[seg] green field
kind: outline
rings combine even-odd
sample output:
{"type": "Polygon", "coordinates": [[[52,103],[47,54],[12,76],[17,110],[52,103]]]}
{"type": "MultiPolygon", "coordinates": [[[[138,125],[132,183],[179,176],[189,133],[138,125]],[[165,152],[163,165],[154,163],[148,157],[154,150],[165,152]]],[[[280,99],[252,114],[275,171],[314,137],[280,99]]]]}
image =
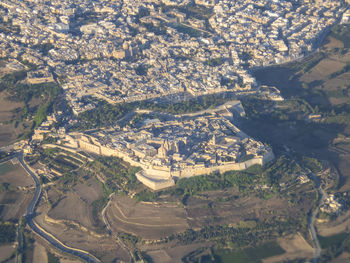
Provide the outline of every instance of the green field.
{"type": "Polygon", "coordinates": [[[12,171],[16,169],[13,165],[7,162],[6,163],[0,164],[0,174],[5,174],[12,171]]]}
{"type": "Polygon", "coordinates": [[[13,223],[7,222],[4,223],[0,222],[0,244],[5,244],[14,242],[16,237],[16,227],[13,223]]]}
{"type": "Polygon", "coordinates": [[[218,251],[215,256],[216,262],[225,263],[247,263],[252,262],[250,263],[260,262],[262,259],[274,256],[283,254],[285,251],[275,242],[269,242],[262,245],[258,246],[254,248],[249,248],[231,251],[218,251]]]}
{"type": "Polygon", "coordinates": [[[335,235],[324,237],[326,236],[319,236],[319,241],[322,249],[326,249],[330,247],[336,245],[334,246],[339,246],[343,241],[349,237],[349,234],[347,233],[340,233],[335,235]]]}

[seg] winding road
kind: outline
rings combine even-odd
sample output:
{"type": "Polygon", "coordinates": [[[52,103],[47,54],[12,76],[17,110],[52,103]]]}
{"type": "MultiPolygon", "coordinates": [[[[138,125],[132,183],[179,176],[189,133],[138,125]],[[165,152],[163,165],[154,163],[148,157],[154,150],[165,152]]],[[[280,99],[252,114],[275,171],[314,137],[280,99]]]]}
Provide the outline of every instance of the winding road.
{"type": "MultiPolygon", "coordinates": [[[[325,199],[326,199],[326,194],[324,190],[322,188],[319,180],[315,175],[314,173],[311,173],[312,181],[314,182],[318,192],[320,198],[318,199],[318,203],[315,209],[309,213],[308,217],[308,221],[309,229],[314,247],[314,256],[312,260],[310,261],[313,263],[317,263],[319,258],[321,254],[321,246],[320,246],[318,238],[316,229],[314,225],[315,220],[317,215],[319,211],[319,207],[323,204],[325,199]]],[[[284,153],[290,157],[292,157],[289,152],[288,150],[284,153]]],[[[303,172],[306,174],[309,172],[304,169],[303,168],[303,172]]]]}
{"type": "Polygon", "coordinates": [[[51,234],[34,222],[33,217],[35,213],[35,209],[40,200],[42,193],[42,188],[40,183],[37,177],[31,169],[27,165],[23,158],[23,151],[17,155],[19,161],[22,166],[26,171],[33,179],[35,183],[36,190],[35,191],[34,196],[28,207],[25,215],[27,223],[32,230],[51,244],[62,251],[73,255],[78,257],[90,263],[99,263],[102,262],[88,252],[78,249],[67,246],[51,234]]]}
{"type": "Polygon", "coordinates": [[[312,211],[309,216],[308,221],[310,233],[313,241],[315,253],[314,251],[314,258],[312,259],[312,263],[317,263],[318,260],[321,254],[321,248],[318,239],[316,229],[315,230],[314,222],[318,213],[319,209],[319,207],[323,204],[326,197],[326,195],[320,184],[318,180],[314,174],[312,174],[313,180],[314,181],[318,191],[319,195],[320,195],[319,202],[315,210],[312,211]]]}

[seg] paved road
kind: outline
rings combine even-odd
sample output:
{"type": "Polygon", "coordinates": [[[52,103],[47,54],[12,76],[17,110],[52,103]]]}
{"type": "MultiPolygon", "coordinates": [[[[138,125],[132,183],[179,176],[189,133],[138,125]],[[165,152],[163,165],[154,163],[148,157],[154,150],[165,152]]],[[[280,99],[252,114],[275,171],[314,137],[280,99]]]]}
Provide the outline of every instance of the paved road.
{"type": "Polygon", "coordinates": [[[10,155],[0,160],[0,163],[4,163],[12,159],[18,155],[15,153],[11,153],[10,155]]]}
{"type": "Polygon", "coordinates": [[[42,190],[41,185],[38,179],[34,173],[30,169],[26,164],[23,159],[23,153],[19,153],[18,156],[19,161],[24,168],[31,176],[35,182],[36,188],[34,196],[31,202],[28,207],[25,215],[29,226],[33,231],[45,239],[51,244],[55,247],[67,253],[71,254],[80,258],[90,263],[100,263],[100,261],[96,258],[87,252],[82,250],[69,247],[64,244],[52,235],[43,229],[33,221],[33,216],[35,212],[36,205],[37,205],[42,195],[42,190]]]}
{"type": "MultiPolygon", "coordinates": [[[[317,263],[319,258],[321,254],[321,249],[318,238],[315,226],[314,225],[315,220],[319,210],[319,207],[323,204],[325,199],[326,199],[326,194],[322,188],[319,179],[312,172],[311,177],[314,182],[318,192],[319,196],[319,200],[315,210],[308,214],[308,221],[309,229],[314,246],[314,258],[310,261],[313,263],[317,263]]],[[[285,154],[291,157],[290,153],[288,148],[285,154]]],[[[303,171],[306,175],[308,173],[307,172],[304,168],[303,171]]]]}
{"type": "Polygon", "coordinates": [[[314,258],[312,259],[312,263],[317,263],[318,260],[321,254],[321,249],[318,238],[314,223],[315,220],[319,210],[319,207],[323,204],[326,197],[326,195],[319,182],[315,175],[312,175],[314,181],[316,186],[317,186],[318,192],[320,197],[319,202],[316,209],[309,215],[308,222],[310,231],[314,246],[314,250],[315,250],[314,254],[314,258]]]}

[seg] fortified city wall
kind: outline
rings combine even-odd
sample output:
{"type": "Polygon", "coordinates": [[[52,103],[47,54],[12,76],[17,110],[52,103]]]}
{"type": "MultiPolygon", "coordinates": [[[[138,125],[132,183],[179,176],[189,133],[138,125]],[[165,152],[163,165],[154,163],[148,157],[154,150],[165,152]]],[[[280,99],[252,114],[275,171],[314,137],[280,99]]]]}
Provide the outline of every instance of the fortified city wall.
{"type": "Polygon", "coordinates": [[[230,162],[220,165],[206,167],[203,165],[195,165],[181,169],[181,170],[172,171],[169,167],[164,167],[144,164],[133,159],[126,153],[105,146],[93,144],[92,142],[88,142],[89,138],[85,134],[79,138],[75,139],[70,136],[69,141],[70,145],[75,145],[83,150],[94,153],[99,155],[112,156],[120,158],[134,166],[142,167],[140,168],[144,169],[136,174],[137,179],[144,184],[154,190],[158,190],[169,187],[174,185],[174,178],[185,178],[213,173],[214,172],[218,172],[222,173],[233,170],[237,171],[246,169],[256,164],[263,165],[274,159],[274,155],[272,151],[267,152],[264,156],[237,163],[235,162],[230,162]]]}

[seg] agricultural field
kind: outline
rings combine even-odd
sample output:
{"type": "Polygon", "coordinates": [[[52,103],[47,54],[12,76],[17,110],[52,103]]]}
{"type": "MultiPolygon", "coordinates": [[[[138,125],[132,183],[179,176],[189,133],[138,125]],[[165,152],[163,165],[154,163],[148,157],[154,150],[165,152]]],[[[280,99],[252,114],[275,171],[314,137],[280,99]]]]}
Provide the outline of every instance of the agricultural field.
{"type": "Polygon", "coordinates": [[[350,74],[350,54],[349,45],[350,35],[349,26],[339,26],[334,28],[320,49],[305,59],[301,61],[256,71],[255,74],[259,83],[276,86],[280,90],[286,101],[265,108],[261,103],[259,109],[253,108],[252,102],[246,102],[248,115],[253,117],[254,122],[246,121],[245,125],[249,134],[258,136],[262,140],[272,145],[278,155],[284,153],[295,156],[306,155],[321,160],[326,160],[334,171],[333,176],[333,182],[328,189],[342,199],[345,210],[339,214],[328,217],[328,222],[320,218],[316,226],[319,234],[319,239],[322,249],[321,262],[348,262],[350,249],[348,235],[348,231],[350,224],[350,216],[347,203],[347,196],[350,189],[350,146],[349,142],[350,130],[349,92],[350,74]],[[315,115],[315,119],[308,118],[315,115]],[[260,131],[255,132],[258,126],[260,131]]]}
{"type": "Polygon", "coordinates": [[[78,259],[63,253],[60,251],[56,249],[55,250],[48,244],[46,242],[39,238],[35,238],[33,251],[32,262],[49,263],[78,263],[82,263],[82,261],[78,259]]]}
{"type": "Polygon", "coordinates": [[[38,149],[37,153],[27,158],[31,165],[37,169],[44,166],[55,171],[55,175],[47,181],[44,187],[44,197],[38,209],[38,215],[35,219],[38,224],[68,245],[89,251],[95,255],[108,261],[116,258],[129,260],[128,251],[113,238],[104,226],[107,221],[113,235],[117,235],[131,252],[141,250],[155,262],[164,255],[168,255],[170,262],[175,258],[180,259],[188,256],[191,252],[186,245],[193,242],[193,250],[218,244],[221,246],[234,248],[241,243],[247,248],[260,244],[265,240],[274,240],[282,235],[288,235],[299,229],[305,236],[306,230],[306,215],[315,203],[316,190],[311,183],[299,184],[296,179],[296,174],[302,172],[301,163],[285,156],[265,167],[253,167],[243,172],[229,172],[222,175],[215,174],[178,180],[176,187],[153,193],[137,181],[134,174],[138,169],[129,166],[118,158],[108,157],[99,157],[89,161],[74,153],[58,148],[38,149]],[[177,251],[175,257],[173,250],[177,251]]]}
{"type": "Polygon", "coordinates": [[[258,262],[262,259],[264,259],[273,256],[282,254],[286,251],[282,248],[275,242],[270,242],[254,248],[250,248],[230,251],[218,251],[214,256],[214,257],[217,261],[218,262],[227,263],[232,262],[233,257],[237,263],[244,263],[249,262],[253,263],[254,262],[258,262]]]}
{"type": "Polygon", "coordinates": [[[276,263],[286,261],[291,261],[303,258],[305,259],[313,257],[314,251],[313,247],[306,241],[300,233],[296,233],[288,236],[282,237],[277,239],[277,245],[285,251],[282,253],[266,257],[261,261],[264,263],[276,263]]]}
{"type": "Polygon", "coordinates": [[[116,241],[109,235],[104,226],[101,215],[101,210],[105,204],[106,197],[103,189],[103,185],[89,170],[86,159],[78,153],[72,153],[62,149],[55,149],[50,148],[39,150],[37,156],[33,156],[28,159],[32,166],[41,169],[47,168],[47,171],[54,171],[50,178],[46,177],[42,180],[46,182],[44,189],[45,194],[38,208],[38,216],[34,219],[38,224],[50,233],[69,246],[82,249],[90,252],[103,260],[103,262],[111,262],[117,258],[125,261],[129,260],[128,252],[118,245],[116,241]]]}
{"type": "Polygon", "coordinates": [[[18,163],[17,159],[13,159],[10,161],[0,163],[0,262],[16,262],[16,254],[17,248],[14,242],[17,240],[17,224],[21,221],[21,217],[25,214],[26,209],[33,196],[34,183],[32,179],[18,163]]]}
{"type": "Polygon", "coordinates": [[[14,164],[10,161],[0,164],[0,216],[1,220],[8,221],[8,220],[17,222],[21,216],[25,213],[26,208],[30,201],[33,195],[33,190],[34,184],[31,178],[19,164],[14,164]]]}
{"type": "Polygon", "coordinates": [[[4,262],[5,260],[9,260],[5,262],[15,263],[15,258],[13,257],[11,256],[15,253],[15,249],[13,245],[11,244],[7,245],[0,245],[0,262],[4,262]],[[12,259],[8,259],[11,258],[12,257],[12,259]]]}
{"type": "Polygon", "coordinates": [[[111,204],[106,211],[106,215],[111,223],[112,227],[114,231],[122,231],[139,236],[145,239],[160,239],[168,236],[172,234],[182,232],[189,228],[188,221],[185,209],[177,206],[176,204],[166,204],[138,203],[134,200],[125,196],[113,196],[111,204]]]}
{"type": "Polygon", "coordinates": [[[247,103],[248,112],[255,122],[250,121],[245,124],[248,134],[255,136],[272,145],[279,151],[284,151],[283,144],[297,154],[303,154],[330,161],[336,168],[341,176],[338,187],[339,191],[346,191],[350,189],[350,149],[347,139],[350,134],[350,118],[348,106],[350,99],[348,92],[350,77],[349,67],[350,59],[350,51],[344,42],[350,35],[349,30],[343,30],[344,35],[335,34],[334,32],[325,40],[324,44],[318,51],[301,61],[255,71],[255,76],[260,83],[278,87],[286,101],[277,104],[274,111],[260,108],[265,113],[259,114],[249,110],[251,104],[247,103]],[[315,120],[308,120],[309,114],[320,114],[320,118],[315,120]]]}
{"type": "Polygon", "coordinates": [[[25,122],[19,124],[16,120],[19,110],[24,107],[24,103],[20,102],[12,102],[7,99],[8,95],[7,91],[1,91],[0,94],[0,147],[9,145],[17,139],[24,131],[29,124],[25,122]]]}
{"type": "MultiPolygon", "coordinates": [[[[342,38],[335,33],[328,37],[320,49],[301,61],[256,71],[255,75],[260,83],[278,87],[286,100],[282,102],[267,101],[253,97],[242,101],[248,117],[240,119],[241,128],[251,136],[273,147],[277,159],[263,167],[254,166],[244,171],[232,171],[221,174],[213,173],[208,175],[177,180],[175,187],[158,191],[151,191],[135,179],[135,174],[140,168],[130,166],[119,158],[83,155],[63,147],[44,144],[38,147],[33,155],[28,156],[27,160],[33,168],[39,171],[44,193],[35,218],[36,223],[67,245],[88,251],[106,263],[119,260],[130,261],[132,257],[142,257],[153,262],[209,262],[214,259],[218,262],[229,262],[234,257],[237,262],[262,262],[266,263],[309,260],[314,256],[308,229],[307,216],[316,206],[318,195],[315,183],[311,179],[312,173],[327,181],[327,188],[334,192],[350,191],[350,109],[347,105],[350,101],[349,79],[350,52],[342,38]]],[[[20,177],[20,166],[9,163],[0,164],[0,215],[7,220],[12,220],[23,212],[20,204],[18,212],[6,210],[6,204],[25,203],[17,193],[19,189],[30,191],[33,183],[20,177]]],[[[348,251],[348,231],[350,216],[345,213],[327,224],[318,224],[318,233],[324,253],[321,258],[321,263],[339,256],[346,259],[348,251]]],[[[178,103],[176,108],[156,106],[167,112],[180,110],[186,112],[218,103],[219,98],[213,97],[209,99],[200,98],[196,103],[178,103]]],[[[34,249],[31,257],[44,263],[62,256],[49,250],[35,240],[32,245],[34,249]]],[[[90,120],[101,119],[101,127],[105,124],[101,116],[109,114],[95,110],[84,116],[87,125],[76,129],[89,127],[90,120]]],[[[122,109],[112,105],[102,109],[114,112],[113,118],[118,119],[127,108],[122,109]]],[[[25,103],[32,109],[39,102],[33,98],[25,103]]],[[[47,96],[54,98],[57,94],[53,92],[47,96]]]]}
{"type": "Polygon", "coordinates": [[[1,60],[0,67],[0,147],[9,145],[17,140],[29,139],[33,133],[34,129],[38,127],[42,123],[53,108],[57,108],[60,103],[58,99],[61,89],[56,83],[28,84],[24,81],[27,77],[27,73],[35,68],[35,66],[27,63],[22,64],[18,61],[9,62],[5,60],[1,60]],[[13,62],[18,69],[9,71],[6,67],[13,62]]]}

